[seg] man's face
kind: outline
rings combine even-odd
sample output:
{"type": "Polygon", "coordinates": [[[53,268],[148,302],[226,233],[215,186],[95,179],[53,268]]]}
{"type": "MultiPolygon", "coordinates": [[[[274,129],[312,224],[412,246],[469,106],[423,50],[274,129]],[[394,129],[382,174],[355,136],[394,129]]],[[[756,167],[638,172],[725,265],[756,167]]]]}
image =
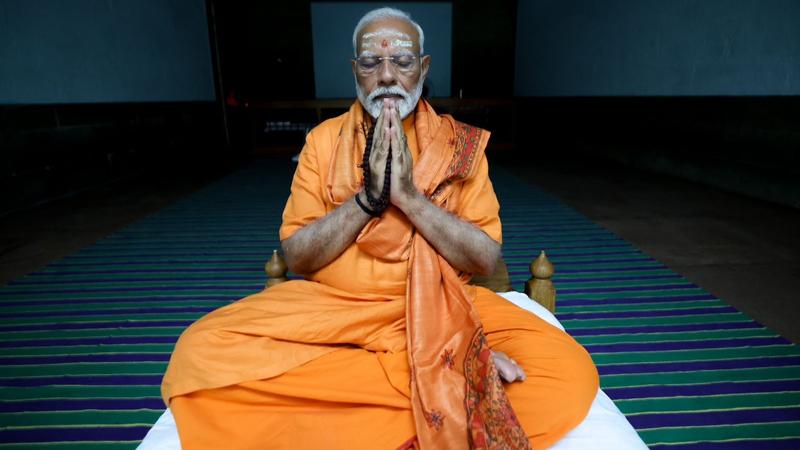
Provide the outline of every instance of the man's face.
{"type": "Polygon", "coordinates": [[[419,40],[416,30],[409,22],[397,19],[381,19],[368,24],[361,32],[357,42],[357,57],[361,58],[361,62],[353,60],[352,67],[356,82],[358,97],[364,107],[372,117],[377,118],[381,111],[383,98],[394,98],[397,103],[401,118],[408,116],[415,107],[421,95],[423,85],[430,63],[430,55],[419,58],[419,40]],[[393,56],[394,60],[376,58],[393,56]]]}

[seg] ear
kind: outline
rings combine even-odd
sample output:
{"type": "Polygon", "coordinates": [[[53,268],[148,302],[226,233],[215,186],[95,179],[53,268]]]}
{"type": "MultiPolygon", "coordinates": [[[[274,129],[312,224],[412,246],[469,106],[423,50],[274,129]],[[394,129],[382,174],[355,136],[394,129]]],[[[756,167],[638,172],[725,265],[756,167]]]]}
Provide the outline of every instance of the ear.
{"type": "Polygon", "coordinates": [[[351,64],[351,68],[354,76],[357,80],[357,62],[354,57],[350,60],[351,64]]]}
{"type": "Polygon", "coordinates": [[[431,55],[425,55],[421,57],[421,77],[426,79],[429,68],[431,59],[431,55]]]}

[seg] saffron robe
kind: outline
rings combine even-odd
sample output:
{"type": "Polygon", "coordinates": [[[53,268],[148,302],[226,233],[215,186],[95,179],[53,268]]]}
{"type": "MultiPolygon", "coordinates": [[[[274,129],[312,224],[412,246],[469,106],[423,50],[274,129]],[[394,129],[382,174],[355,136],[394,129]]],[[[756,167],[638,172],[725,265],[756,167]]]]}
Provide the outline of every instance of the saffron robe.
{"type": "MultiPolygon", "coordinates": [[[[408,228],[407,220],[395,209],[379,220],[373,220],[341,255],[304,281],[286,282],[211,313],[187,329],[178,342],[162,386],[164,400],[172,407],[184,449],[244,448],[391,448],[426,443],[426,448],[490,447],[495,437],[456,428],[441,441],[432,440],[443,424],[469,422],[470,429],[494,426],[496,430],[512,429],[520,424],[529,442],[537,449],[549,446],[584,418],[597,390],[597,373],[587,353],[566,334],[486,290],[460,284],[458,290],[467,299],[489,347],[506,353],[524,368],[528,380],[507,385],[505,392],[516,414],[508,427],[506,414],[474,427],[472,417],[461,408],[463,417],[453,417],[467,400],[463,392],[450,391],[443,414],[414,400],[419,391],[438,392],[429,385],[418,386],[421,375],[414,376],[414,362],[409,363],[408,302],[409,274],[414,270],[411,239],[422,239],[410,230],[409,246],[381,240],[380,226],[390,233],[408,228]]],[[[302,227],[327,214],[360,189],[358,147],[363,151],[363,112],[356,102],[348,113],[323,123],[309,134],[295,174],[280,233],[284,240],[302,227]]],[[[431,184],[417,188],[433,199],[446,197],[442,206],[501,242],[499,207],[488,176],[488,165],[482,150],[489,133],[472,134],[478,149],[467,163],[447,166],[447,170],[464,172],[441,183],[442,174],[427,176],[431,184]]],[[[434,152],[459,151],[465,142],[437,142],[437,131],[443,126],[459,126],[452,119],[438,117],[423,100],[414,114],[403,122],[415,166],[415,184],[427,178],[417,170],[431,165],[419,163],[434,152]]],[[[448,353],[448,348],[432,348],[428,358],[439,375],[464,364],[468,355],[448,353]]],[[[448,273],[449,277],[465,282],[469,275],[448,273]]],[[[442,399],[428,393],[426,402],[433,405],[442,399]]]]}

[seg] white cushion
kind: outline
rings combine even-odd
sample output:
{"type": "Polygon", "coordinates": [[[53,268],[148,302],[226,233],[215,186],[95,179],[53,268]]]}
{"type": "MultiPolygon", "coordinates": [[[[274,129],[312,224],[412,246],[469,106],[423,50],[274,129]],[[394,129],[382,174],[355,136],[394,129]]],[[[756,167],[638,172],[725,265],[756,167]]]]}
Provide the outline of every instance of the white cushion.
{"type": "Polygon", "coordinates": [[[168,408],[159,418],[153,426],[148,432],[142,442],[137,448],[137,450],[181,450],[181,446],[175,421],[170,409],[168,408]]]}
{"type": "MultiPolygon", "coordinates": [[[[551,450],[593,450],[597,448],[605,448],[619,450],[646,450],[647,447],[625,417],[607,395],[599,388],[597,395],[586,418],[553,446],[551,450]]],[[[149,431],[137,450],[181,450],[180,443],[175,422],[170,410],[168,408],[149,431]]],[[[549,323],[563,330],[564,328],[552,313],[523,293],[512,291],[498,294],[514,304],[535,314],[549,323]]]]}

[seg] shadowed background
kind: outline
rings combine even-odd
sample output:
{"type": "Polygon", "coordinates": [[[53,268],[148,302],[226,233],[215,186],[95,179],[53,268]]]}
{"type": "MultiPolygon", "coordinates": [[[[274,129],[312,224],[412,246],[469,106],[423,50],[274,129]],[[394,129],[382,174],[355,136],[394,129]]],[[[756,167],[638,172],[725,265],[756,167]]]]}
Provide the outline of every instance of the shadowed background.
{"type": "MultiPolygon", "coordinates": [[[[700,377],[706,360],[748,367],[746,384],[727,378],[737,370],[721,368],[717,385],[702,389],[737,390],[736,396],[714,420],[725,425],[757,420],[765,435],[791,437],[780,441],[789,448],[800,439],[792,429],[800,420],[796,348],[776,335],[800,343],[800,311],[795,305],[800,284],[800,64],[800,4],[790,0],[608,0],[513,0],[492,2],[467,0],[448,2],[396,2],[424,22],[435,75],[425,90],[436,109],[493,131],[489,149],[509,239],[504,249],[517,284],[526,276],[525,265],[540,247],[552,251],[565,302],[559,316],[591,349],[609,384],[626,359],[661,345],[682,353],[679,343],[656,343],[667,338],[706,348],[671,362],[700,377]],[[704,320],[721,328],[677,335],[615,336],[642,317],[671,324],[704,320]],[[611,337],[587,335],[580,324],[601,319],[611,337]],[[755,403],[771,410],[748,413],[755,403]]],[[[261,286],[261,263],[277,244],[275,232],[296,154],[309,127],[346,110],[354,98],[349,62],[351,32],[359,15],[377,4],[373,2],[172,0],[168,1],[100,0],[0,0],[0,281],[6,306],[4,337],[33,340],[37,319],[80,304],[81,289],[101,291],[118,282],[113,305],[131,302],[124,290],[190,290],[182,272],[213,270],[225,251],[245,260],[242,280],[195,273],[221,292],[208,302],[226,302],[261,286]],[[93,275],[70,267],[124,265],[167,255],[173,262],[135,280],[93,275]]],[[[146,291],[148,304],[129,314],[185,314],[149,348],[154,368],[143,391],[125,391],[157,413],[158,367],[181,328],[212,304],[200,299],[179,312],[146,291]]],[[[640,429],[648,419],[663,425],[662,417],[645,417],[654,393],[625,381],[614,399],[630,394],[623,409],[640,429]]],[[[21,380],[0,377],[7,387],[27,383],[25,358],[53,351],[5,342],[4,364],[13,365],[21,380]]],[[[136,323],[123,318],[114,332],[72,330],[77,337],[112,340],[123,349],[136,323]]],[[[695,404],[670,407],[703,410],[707,398],[676,381],[695,404]]],[[[13,417],[19,404],[8,398],[4,418],[13,417]]],[[[649,433],[648,444],[660,440],[658,429],[649,433]]],[[[28,395],[40,400],[43,393],[32,388],[28,395]]],[[[732,424],[726,439],[740,432],[732,424]]],[[[15,441],[7,429],[2,442],[15,441]]],[[[4,393],[26,397],[9,387],[4,393]]],[[[141,431],[130,429],[131,443],[141,431]]],[[[65,395],[55,387],[49,395],[65,395]]]]}

